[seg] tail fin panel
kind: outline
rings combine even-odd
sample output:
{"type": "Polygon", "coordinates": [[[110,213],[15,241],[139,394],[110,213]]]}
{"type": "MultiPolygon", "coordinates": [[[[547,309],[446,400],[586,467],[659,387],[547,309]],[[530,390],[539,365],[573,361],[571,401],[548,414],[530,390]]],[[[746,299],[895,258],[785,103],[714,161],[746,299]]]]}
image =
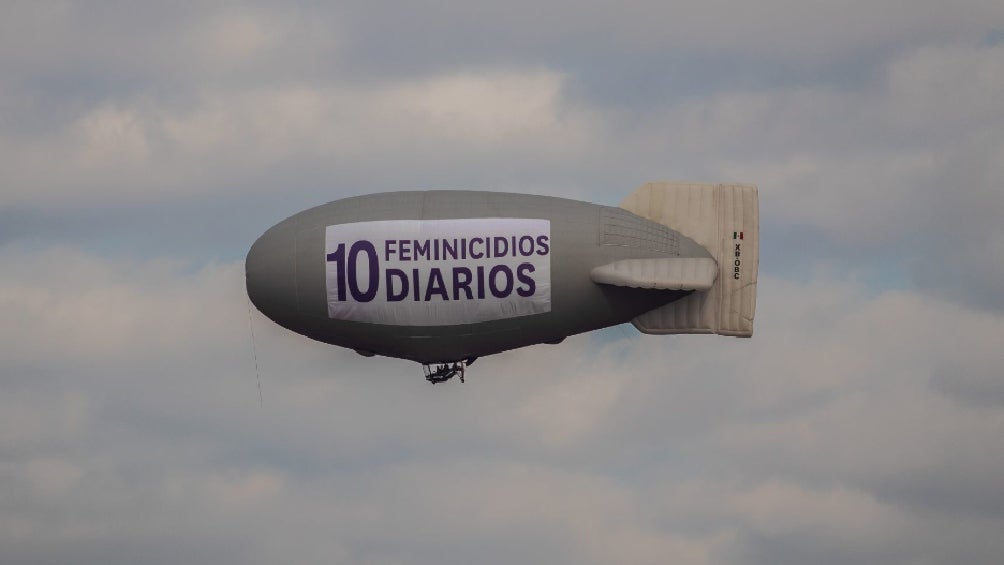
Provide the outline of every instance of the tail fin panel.
{"type": "Polygon", "coordinates": [[[753,331],[758,267],[758,193],[755,185],[654,182],[642,186],[624,200],[620,207],[645,218],[670,227],[705,247],[713,256],[719,267],[718,276],[709,290],[696,292],[684,298],[636,317],[632,322],[641,332],[653,334],[710,333],[740,337],[750,337],[753,331]]]}

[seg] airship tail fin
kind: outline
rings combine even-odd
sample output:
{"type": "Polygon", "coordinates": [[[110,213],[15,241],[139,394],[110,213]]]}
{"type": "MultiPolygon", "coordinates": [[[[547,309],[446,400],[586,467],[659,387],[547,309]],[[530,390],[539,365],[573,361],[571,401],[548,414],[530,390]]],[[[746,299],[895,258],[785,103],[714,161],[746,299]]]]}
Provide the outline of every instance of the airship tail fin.
{"type": "Polygon", "coordinates": [[[718,265],[719,273],[710,289],[697,291],[686,297],[636,317],[632,322],[642,333],[657,334],[710,333],[740,337],[752,337],[755,308],[758,265],[758,195],[756,186],[740,184],[710,184],[663,182],[652,182],[641,186],[623,201],[620,207],[638,215],[667,226],[692,239],[710,252],[718,265]]]}

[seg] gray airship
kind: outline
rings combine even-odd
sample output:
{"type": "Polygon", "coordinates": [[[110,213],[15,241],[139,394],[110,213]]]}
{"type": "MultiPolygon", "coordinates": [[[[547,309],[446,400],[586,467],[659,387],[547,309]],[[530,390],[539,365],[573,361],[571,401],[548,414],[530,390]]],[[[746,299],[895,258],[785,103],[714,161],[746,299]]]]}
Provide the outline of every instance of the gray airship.
{"type": "Polygon", "coordinates": [[[350,348],[365,356],[384,355],[423,363],[427,379],[436,384],[463,372],[478,357],[535,344],[557,344],[567,336],[631,321],[641,332],[652,334],[706,333],[740,337],[752,337],[758,264],[758,189],[751,185],[654,182],[642,185],[616,208],[555,197],[474,191],[395,192],[346,198],[300,212],[270,228],[252,246],[245,261],[248,297],[263,314],[287,329],[322,342],[350,348]]]}

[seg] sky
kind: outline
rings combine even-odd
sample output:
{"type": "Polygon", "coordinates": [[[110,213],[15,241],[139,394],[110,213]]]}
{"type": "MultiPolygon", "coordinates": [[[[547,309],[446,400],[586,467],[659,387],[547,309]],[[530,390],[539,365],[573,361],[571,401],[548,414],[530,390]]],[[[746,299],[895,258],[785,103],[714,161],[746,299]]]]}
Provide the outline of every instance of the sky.
{"type": "Polygon", "coordinates": [[[1004,4],[997,0],[678,2],[513,1],[507,2],[10,2],[0,4],[0,559],[5,564],[234,563],[440,564],[444,563],[917,564],[998,564],[1004,552],[1004,134],[1004,4]],[[553,195],[615,206],[638,185],[653,180],[756,183],[760,189],[761,261],[755,336],[749,340],[704,336],[645,337],[626,325],[478,360],[465,384],[428,385],[414,362],[361,356],[288,333],[248,306],[243,279],[243,255],[263,230],[302,209],[347,196],[391,190],[474,189],[553,195]]]}

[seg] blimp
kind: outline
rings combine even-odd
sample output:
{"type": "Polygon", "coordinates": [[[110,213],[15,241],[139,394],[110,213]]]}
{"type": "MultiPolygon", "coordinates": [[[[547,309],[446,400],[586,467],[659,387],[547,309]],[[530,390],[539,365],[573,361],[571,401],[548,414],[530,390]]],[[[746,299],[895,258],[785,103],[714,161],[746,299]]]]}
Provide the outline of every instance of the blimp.
{"type": "Polygon", "coordinates": [[[550,196],[463,190],[404,191],[364,195],[333,201],[298,213],[271,227],[252,244],[245,261],[247,294],[257,310],[279,325],[311,339],[353,350],[364,356],[387,356],[421,363],[427,380],[435,384],[465,373],[466,367],[481,357],[536,344],[558,344],[568,336],[629,322],[646,335],[707,334],[747,338],[753,334],[758,265],[758,194],[756,185],[670,182],[650,182],[633,191],[616,207],[550,196]]]}

